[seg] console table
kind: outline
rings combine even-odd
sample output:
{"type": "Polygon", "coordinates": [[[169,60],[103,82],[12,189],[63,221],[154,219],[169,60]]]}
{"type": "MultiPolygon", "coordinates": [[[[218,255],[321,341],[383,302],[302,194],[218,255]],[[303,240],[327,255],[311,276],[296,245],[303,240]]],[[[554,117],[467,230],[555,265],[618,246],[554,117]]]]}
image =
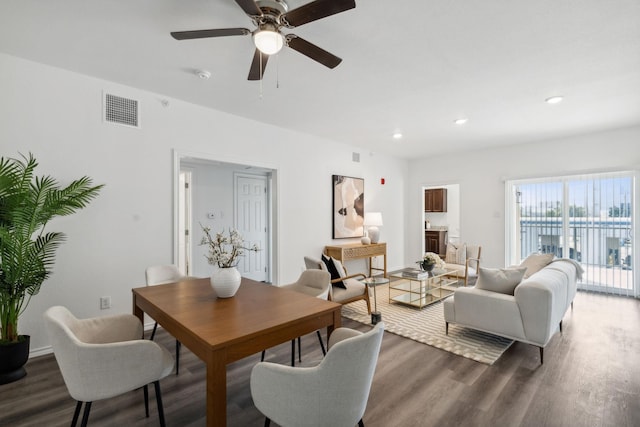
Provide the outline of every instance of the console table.
{"type": "Polygon", "coordinates": [[[387,277],[387,256],[386,243],[378,243],[365,245],[357,243],[357,244],[336,245],[330,246],[325,246],[324,253],[328,256],[344,262],[349,260],[369,258],[369,277],[372,277],[372,270],[382,271],[385,278],[387,277]],[[376,256],[383,256],[384,262],[384,269],[372,267],[371,257],[372,258],[376,256]]]}

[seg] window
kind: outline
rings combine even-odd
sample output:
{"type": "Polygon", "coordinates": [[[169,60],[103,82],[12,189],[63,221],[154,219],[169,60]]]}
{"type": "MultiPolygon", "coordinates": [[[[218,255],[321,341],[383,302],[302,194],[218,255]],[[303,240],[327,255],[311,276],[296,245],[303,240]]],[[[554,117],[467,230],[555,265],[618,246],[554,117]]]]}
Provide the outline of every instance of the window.
{"type": "Polygon", "coordinates": [[[608,173],[543,179],[511,181],[507,182],[508,221],[507,226],[507,265],[518,264],[532,252],[551,253],[558,257],[571,258],[580,263],[585,271],[578,288],[617,294],[638,296],[639,292],[634,285],[633,237],[634,217],[634,176],[630,173],[608,173]]]}

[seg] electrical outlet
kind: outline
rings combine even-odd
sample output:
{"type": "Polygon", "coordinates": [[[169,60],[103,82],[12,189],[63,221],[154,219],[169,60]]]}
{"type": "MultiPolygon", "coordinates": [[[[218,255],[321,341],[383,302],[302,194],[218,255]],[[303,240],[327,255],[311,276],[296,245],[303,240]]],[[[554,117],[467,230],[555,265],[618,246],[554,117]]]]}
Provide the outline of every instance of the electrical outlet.
{"type": "Polygon", "coordinates": [[[110,296],[100,297],[100,309],[102,310],[111,308],[111,298],[110,296]]]}

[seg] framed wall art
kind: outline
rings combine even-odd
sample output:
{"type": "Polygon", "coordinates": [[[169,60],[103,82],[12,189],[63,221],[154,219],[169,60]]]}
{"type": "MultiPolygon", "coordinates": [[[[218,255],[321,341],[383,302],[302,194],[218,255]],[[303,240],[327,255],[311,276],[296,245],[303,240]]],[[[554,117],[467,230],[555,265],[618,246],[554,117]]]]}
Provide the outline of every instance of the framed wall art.
{"type": "Polygon", "coordinates": [[[333,200],[332,204],[333,232],[333,239],[351,238],[362,237],[364,233],[363,220],[364,222],[364,179],[339,175],[332,175],[332,190],[333,200]]]}

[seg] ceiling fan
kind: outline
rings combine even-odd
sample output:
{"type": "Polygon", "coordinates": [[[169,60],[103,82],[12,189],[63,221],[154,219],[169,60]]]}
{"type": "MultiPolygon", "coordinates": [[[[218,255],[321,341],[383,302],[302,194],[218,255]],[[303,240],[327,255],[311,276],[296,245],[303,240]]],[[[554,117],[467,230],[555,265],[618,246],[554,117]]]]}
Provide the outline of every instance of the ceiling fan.
{"type": "Polygon", "coordinates": [[[287,3],[283,0],[234,0],[251,19],[253,23],[257,28],[253,31],[245,28],[229,28],[171,32],[171,36],[176,40],[245,35],[251,34],[256,48],[247,80],[261,80],[270,54],[277,53],[285,45],[333,70],[340,63],[342,59],[307,41],[294,34],[283,34],[281,30],[285,28],[290,29],[336,14],[355,8],[355,0],[316,0],[289,11],[287,3]]]}

